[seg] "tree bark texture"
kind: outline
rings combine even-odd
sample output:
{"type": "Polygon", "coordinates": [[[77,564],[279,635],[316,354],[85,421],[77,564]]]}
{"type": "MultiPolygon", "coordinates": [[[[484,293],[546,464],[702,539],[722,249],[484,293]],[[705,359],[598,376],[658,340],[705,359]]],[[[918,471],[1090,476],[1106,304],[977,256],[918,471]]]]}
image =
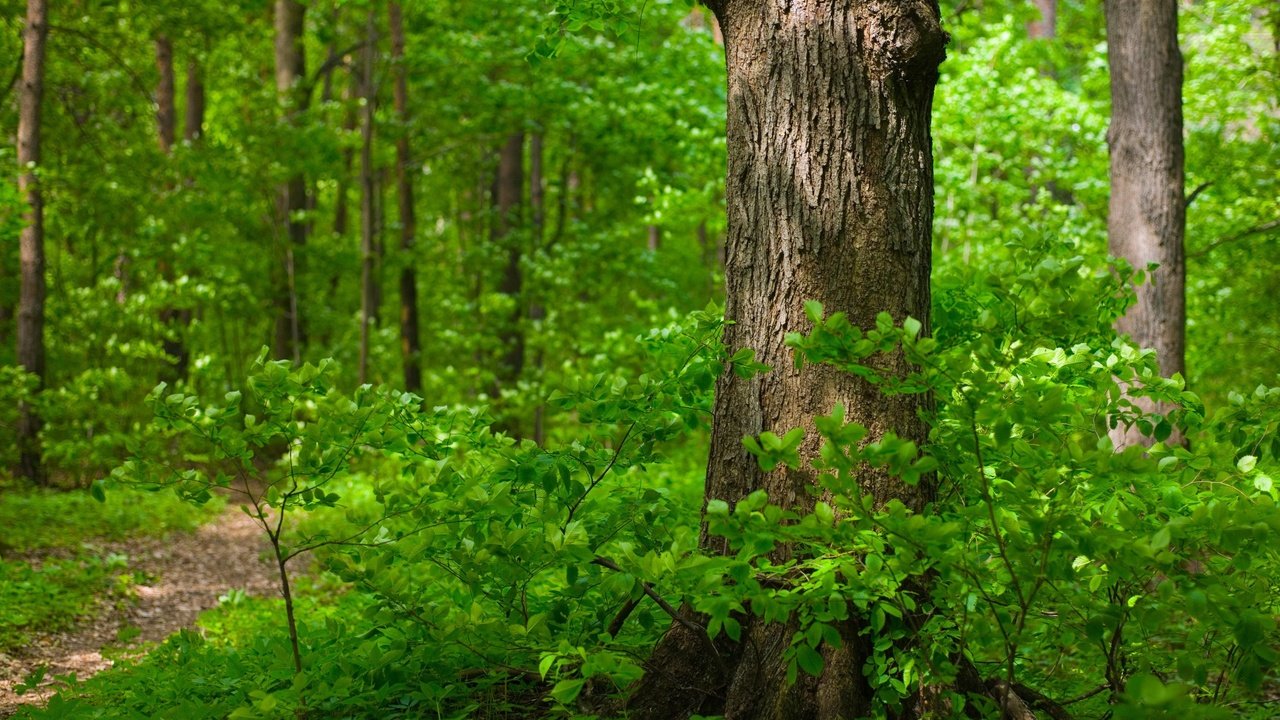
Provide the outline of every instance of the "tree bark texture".
{"type": "MultiPolygon", "coordinates": [[[[750,347],[773,371],[746,380],[728,371],[718,381],[705,497],[734,503],[756,490],[766,490],[772,502],[802,509],[812,507],[815,473],[808,469],[762,472],[740,442],[744,436],[806,428],[801,458],[816,458],[820,444],[812,419],[843,403],[849,420],[867,426],[871,441],[890,431],[922,443],[926,435],[921,396],[884,397],[863,380],[823,365],[796,370],[785,334],[811,330],[804,311],[805,300],[820,300],[828,313],[845,312],[853,324],[871,328],[878,313],[888,311],[898,323],[912,316],[929,327],[932,201],[931,100],[946,41],[933,0],[726,0],[712,4],[724,33],[728,68],[727,293],[725,342],[730,353],[750,347]]],[[[864,717],[871,711],[870,692],[861,670],[869,649],[855,620],[842,629],[843,646],[823,648],[826,669],[820,678],[804,676],[788,687],[783,656],[796,627],[747,618],[741,643],[718,640],[718,660],[704,636],[674,624],[655,650],[629,702],[630,717],[653,720],[719,713],[729,720],[797,718],[824,720],[864,717]]],[[[931,498],[927,484],[911,488],[880,473],[867,472],[863,489],[879,503],[895,498],[918,510],[931,498]]],[[[878,360],[886,372],[907,373],[909,364],[899,354],[878,360]]],[[[723,540],[703,536],[705,551],[728,552],[723,540]]]]}
{"type": "Polygon", "coordinates": [[[368,370],[370,332],[372,325],[376,324],[377,298],[375,267],[375,235],[376,231],[374,170],[372,153],[373,149],[375,104],[376,100],[373,79],[376,43],[376,13],[371,9],[368,18],[361,79],[361,93],[364,100],[361,130],[362,134],[360,177],[361,201],[361,316],[359,359],[359,383],[367,382],[368,370]]]}
{"type": "MultiPolygon", "coordinates": [[[[19,168],[18,189],[26,205],[19,243],[20,269],[20,291],[16,340],[17,360],[24,370],[38,378],[40,390],[45,382],[46,354],[44,340],[44,321],[46,288],[43,219],[43,203],[38,175],[41,152],[41,126],[45,49],[48,25],[46,0],[28,0],[26,22],[23,31],[23,47],[16,154],[19,168]]],[[[24,403],[20,406],[18,420],[19,474],[30,482],[43,484],[46,480],[38,437],[42,422],[31,404],[24,403]]]]}
{"type": "MultiPolygon", "coordinates": [[[[282,253],[284,282],[277,290],[276,357],[300,362],[305,333],[298,295],[298,282],[303,272],[302,248],[306,245],[307,224],[297,216],[307,208],[305,177],[299,171],[278,188],[278,205],[281,225],[287,229],[287,239],[282,253]]],[[[294,124],[297,114],[305,110],[307,98],[305,92],[305,5],[295,0],[275,0],[275,76],[278,95],[283,103],[286,122],[294,124]]]]}
{"type": "MultiPolygon", "coordinates": [[[[1185,373],[1185,276],[1184,243],[1185,225],[1183,120],[1181,91],[1183,71],[1177,36],[1177,0],[1107,0],[1105,7],[1113,114],[1108,134],[1111,188],[1108,223],[1109,250],[1113,256],[1125,259],[1134,269],[1143,270],[1152,262],[1160,266],[1137,290],[1137,301],[1115,325],[1118,332],[1129,335],[1139,346],[1155,349],[1163,376],[1185,373]]],[[[1152,442],[1133,427],[1126,432],[1122,426],[1111,434],[1117,446],[1152,442]]],[[[1139,405],[1152,409],[1146,399],[1137,399],[1139,405]]]]}
{"type": "Polygon", "coordinates": [[[416,229],[413,187],[413,172],[409,138],[411,117],[409,108],[402,9],[399,2],[390,2],[389,9],[392,59],[395,69],[394,102],[396,113],[401,125],[396,145],[397,167],[397,190],[400,227],[400,249],[405,259],[400,274],[400,329],[405,391],[417,394],[422,393],[421,344],[418,312],[417,283],[413,253],[416,229]]]}
{"type": "MultiPolygon", "coordinates": [[[[522,244],[518,233],[512,232],[520,220],[524,178],[523,157],[525,136],[522,130],[509,134],[500,153],[494,192],[494,214],[491,239],[495,247],[506,250],[507,260],[499,291],[510,298],[515,306],[510,318],[504,322],[500,334],[501,348],[495,375],[495,397],[502,389],[515,385],[524,369],[524,336],[521,329],[522,311],[521,297],[523,282],[521,270],[522,244]]],[[[503,429],[518,437],[518,423],[513,422],[504,423],[503,429]]]]}

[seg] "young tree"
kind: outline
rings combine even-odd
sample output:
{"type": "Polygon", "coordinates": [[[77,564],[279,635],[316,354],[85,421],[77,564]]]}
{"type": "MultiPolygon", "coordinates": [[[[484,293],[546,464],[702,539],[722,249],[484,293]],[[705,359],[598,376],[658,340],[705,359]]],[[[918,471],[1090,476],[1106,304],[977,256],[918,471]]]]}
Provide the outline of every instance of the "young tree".
{"type": "Polygon", "coordinates": [[[421,345],[417,303],[417,286],[413,255],[413,248],[416,230],[409,132],[411,116],[408,104],[408,88],[402,10],[399,2],[391,2],[388,7],[392,58],[395,71],[394,98],[395,110],[401,125],[396,147],[397,194],[400,224],[400,248],[405,260],[400,275],[400,323],[401,349],[404,379],[404,390],[414,393],[422,393],[421,345]]]}
{"type": "MultiPolygon", "coordinates": [[[[307,224],[297,215],[307,208],[305,176],[298,171],[279,187],[277,201],[281,225],[287,228],[287,241],[282,252],[284,274],[282,287],[277,289],[277,315],[275,337],[275,353],[278,358],[300,361],[305,336],[298,296],[298,282],[302,266],[299,254],[307,241],[307,224]]],[[[275,74],[277,90],[283,104],[286,121],[296,123],[297,115],[307,106],[305,48],[305,6],[297,0],[275,0],[275,74]]]]}
{"type": "MultiPolygon", "coordinates": [[[[844,312],[855,326],[872,327],[877,314],[887,310],[897,322],[912,316],[927,326],[930,308],[932,194],[931,103],[946,40],[935,1],[870,0],[834,3],[817,0],[722,0],[710,3],[724,32],[728,72],[727,293],[725,342],[730,353],[749,348],[773,371],[747,379],[728,371],[718,380],[705,498],[734,504],[755,490],[766,490],[772,502],[805,510],[814,501],[806,489],[817,481],[812,469],[762,471],[742,444],[742,437],[806,428],[800,458],[815,458],[820,446],[812,419],[843,403],[847,419],[867,426],[872,440],[890,432],[923,443],[927,429],[919,414],[927,400],[917,395],[884,396],[862,379],[821,365],[797,369],[784,340],[787,333],[808,330],[804,302],[817,299],[830,312],[844,312]]],[[[841,628],[842,647],[825,647],[823,675],[787,685],[784,655],[796,627],[746,616],[740,642],[719,641],[713,651],[705,635],[675,623],[657,647],[629,703],[630,717],[668,720],[702,712],[737,719],[866,717],[872,706],[861,668],[869,650],[856,617],[841,628]]],[[[893,498],[919,510],[931,497],[929,482],[910,487],[869,469],[860,482],[879,505],[893,498]]],[[[885,372],[907,372],[906,360],[898,354],[881,360],[885,372]]],[[[727,544],[704,533],[705,550],[725,553],[727,544]]]]}
{"type": "MultiPolygon", "coordinates": [[[[1161,371],[1166,377],[1185,372],[1185,278],[1184,245],[1185,223],[1183,121],[1181,92],[1183,67],[1178,44],[1176,0],[1108,0],[1105,6],[1113,116],[1109,132],[1111,193],[1109,202],[1108,233],[1110,253],[1142,271],[1152,262],[1160,265],[1147,282],[1137,288],[1137,303],[1117,322],[1117,329],[1143,348],[1155,348],[1161,371]]],[[[1150,441],[1134,428],[1118,427],[1112,434],[1117,447],[1150,441]]],[[[1140,405],[1148,401],[1135,398],[1140,405]]]]}
{"type": "MultiPolygon", "coordinates": [[[[43,385],[45,378],[44,314],[46,289],[44,244],[43,203],[38,174],[40,160],[41,116],[44,76],[45,43],[48,30],[47,3],[43,0],[28,0],[26,22],[23,33],[23,51],[16,153],[19,169],[18,190],[27,205],[20,237],[20,292],[16,341],[18,363],[43,385]]],[[[41,422],[33,406],[24,402],[18,411],[19,474],[31,482],[42,484],[46,481],[38,438],[41,422]]]]}

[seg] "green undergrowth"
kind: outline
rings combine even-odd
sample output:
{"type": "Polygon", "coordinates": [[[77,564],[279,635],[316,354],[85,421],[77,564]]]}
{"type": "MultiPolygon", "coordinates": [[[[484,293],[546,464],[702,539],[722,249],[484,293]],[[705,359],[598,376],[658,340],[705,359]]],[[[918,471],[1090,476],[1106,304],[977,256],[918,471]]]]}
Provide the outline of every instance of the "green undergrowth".
{"type": "Polygon", "coordinates": [[[111,669],[84,681],[61,678],[68,685],[43,708],[24,708],[16,718],[60,720],[168,718],[195,720],[218,718],[293,718],[304,707],[310,717],[451,718],[475,717],[476,703],[457,701],[488,693],[487,711],[499,712],[503,704],[500,692],[516,698],[522,685],[503,675],[460,672],[467,661],[451,652],[432,653],[413,646],[411,629],[390,620],[364,593],[349,592],[324,574],[298,582],[299,633],[308,663],[303,674],[294,676],[279,598],[248,597],[238,592],[223,597],[220,606],[201,615],[198,630],[178,632],[141,659],[120,661],[111,669]],[[457,681],[439,682],[432,679],[448,668],[457,681]]]}
{"type": "Polygon", "coordinates": [[[34,632],[63,630],[72,626],[76,620],[91,615],[97,606],[97,598],[113,591],[118,585],[122,590],[127,584],[126,576],[121,574],[125,566],[125,558],[117,555],[102,558],[87,555],[68,559],[50,560],[35,564],[19,561],[0,560],[0,653],[20,648],[29,642],[34,632]]]}
{"type": "Polygon", "coordinates": [[[0,496],[0,525],[5,531],[0,537],[0,553],[19,552],[57,548],[76,548],[86,541],[101,540],[111,541],[140,536],[160,537],[176,531],[191,531],[216,516],[224,503],[218,501],[199,507],[183,502],[172,493],[127,489],[113,490],[99,502],[88,492],[27,491],[7,489],[0,496]]]}

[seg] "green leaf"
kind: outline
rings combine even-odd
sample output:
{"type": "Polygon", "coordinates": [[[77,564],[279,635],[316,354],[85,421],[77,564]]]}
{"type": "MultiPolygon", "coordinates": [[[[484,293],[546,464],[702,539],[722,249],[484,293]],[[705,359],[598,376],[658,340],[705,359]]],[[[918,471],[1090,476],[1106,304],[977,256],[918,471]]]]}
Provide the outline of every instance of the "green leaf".
{"type": "Polygon", "coordinates": [[[1257,457],[1252,455],[1247,455],[1240,458],[1237,462],[1237,468],[1242,473],[1249,473],[1255,468],[1257,461],[1257,457]]]}
{"type": "Polygon", "coordinates": [[[557,683],[551,692],[551,696],[558,702],[563,705],[567,705],[575,700],[580,693],[586,681],[581,678],[576,679],[562,680],[557,683]]]}
{"type": "Polygon", "coordinates": [[[797,647],[796,654],[796,658],[800,668],[812,676],[819,676],[822,672],[824,666],[824,662],[820,653],[808,645],[802,644],[797,647]]]}

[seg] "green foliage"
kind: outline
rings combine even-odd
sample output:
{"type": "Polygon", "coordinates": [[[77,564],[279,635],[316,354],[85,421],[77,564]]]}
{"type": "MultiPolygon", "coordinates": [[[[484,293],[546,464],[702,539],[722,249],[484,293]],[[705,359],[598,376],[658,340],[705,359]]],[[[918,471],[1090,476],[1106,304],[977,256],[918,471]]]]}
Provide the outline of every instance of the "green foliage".
{"type": "MultiPolygon", "coordinates": [[[[741,606],[777,620],[793,617],[801,624],[789,655],[791,673],[822,671],[817,647],[843,642],[832,625],[855,613],[876,645],[866,672],[887,712],[925,685],[953,679],[960,656],[1004,679],[1075,696],[1104,685],[1129,718],[1174,712],[1184,717],[1221,717],[1224,705],[1258,694],[1276,662],[1280,511],[1270,475],[1280,464],[1275,451],[1280,389],[1262,389],[1208,415],[1196,395],[1182,389],[1181,379],[1161,380],[1152,355],[1119,342],[1100,344],[1109,327],[1109,313],[1058,315],[1079,298],[1120,297],[1117,279],[1056,258],[1052,244],[1014,249],[1009,260],[938,298],[949,331],[935,341],[918,338],[918,323],[897,328],[883,315],[876,329],[863,332],[838,315],[819,319],[812,334],[790,338],[800,362],[825,362],[862,376],[889,393],[932,392],[938,403],[927,453],[891,435],[865,444],[866,429],[845,423],[841,409],[815,423],[825,443],[813,466],[821,475],[813,513],[777,508],[760,492],[730,508],[722,503],[707,506],[711,532],[727,539],[737,555],[717,562],[717,571],[737,580],[721,590],[734,600],[694,600],[717,627],[741,606]],[[858,477],[864,467],[882,467],[911,485],[936,475],[938,500],[926,513],[912,513],[896,500],[879,509],[859,490],[858,477]],[[1117,454],[1106,434],[1117,423],[1134,424],[1161,439],[1173,426],[1188,434],[1189,446],[1132,447],[1117,454]],[[909,378],[885,377],[866,360],[884,351],[901,351],[921,369],[909,378]],[[1117,378],[1177,407],[1166,416],[1144,413],[1120,395],[1117,378]],[[779,563],[769,553],[785,543],[795,555],[779,563]]],[[[769,454],[760,458],[764,470],[778,462],[769,454]]]]}

